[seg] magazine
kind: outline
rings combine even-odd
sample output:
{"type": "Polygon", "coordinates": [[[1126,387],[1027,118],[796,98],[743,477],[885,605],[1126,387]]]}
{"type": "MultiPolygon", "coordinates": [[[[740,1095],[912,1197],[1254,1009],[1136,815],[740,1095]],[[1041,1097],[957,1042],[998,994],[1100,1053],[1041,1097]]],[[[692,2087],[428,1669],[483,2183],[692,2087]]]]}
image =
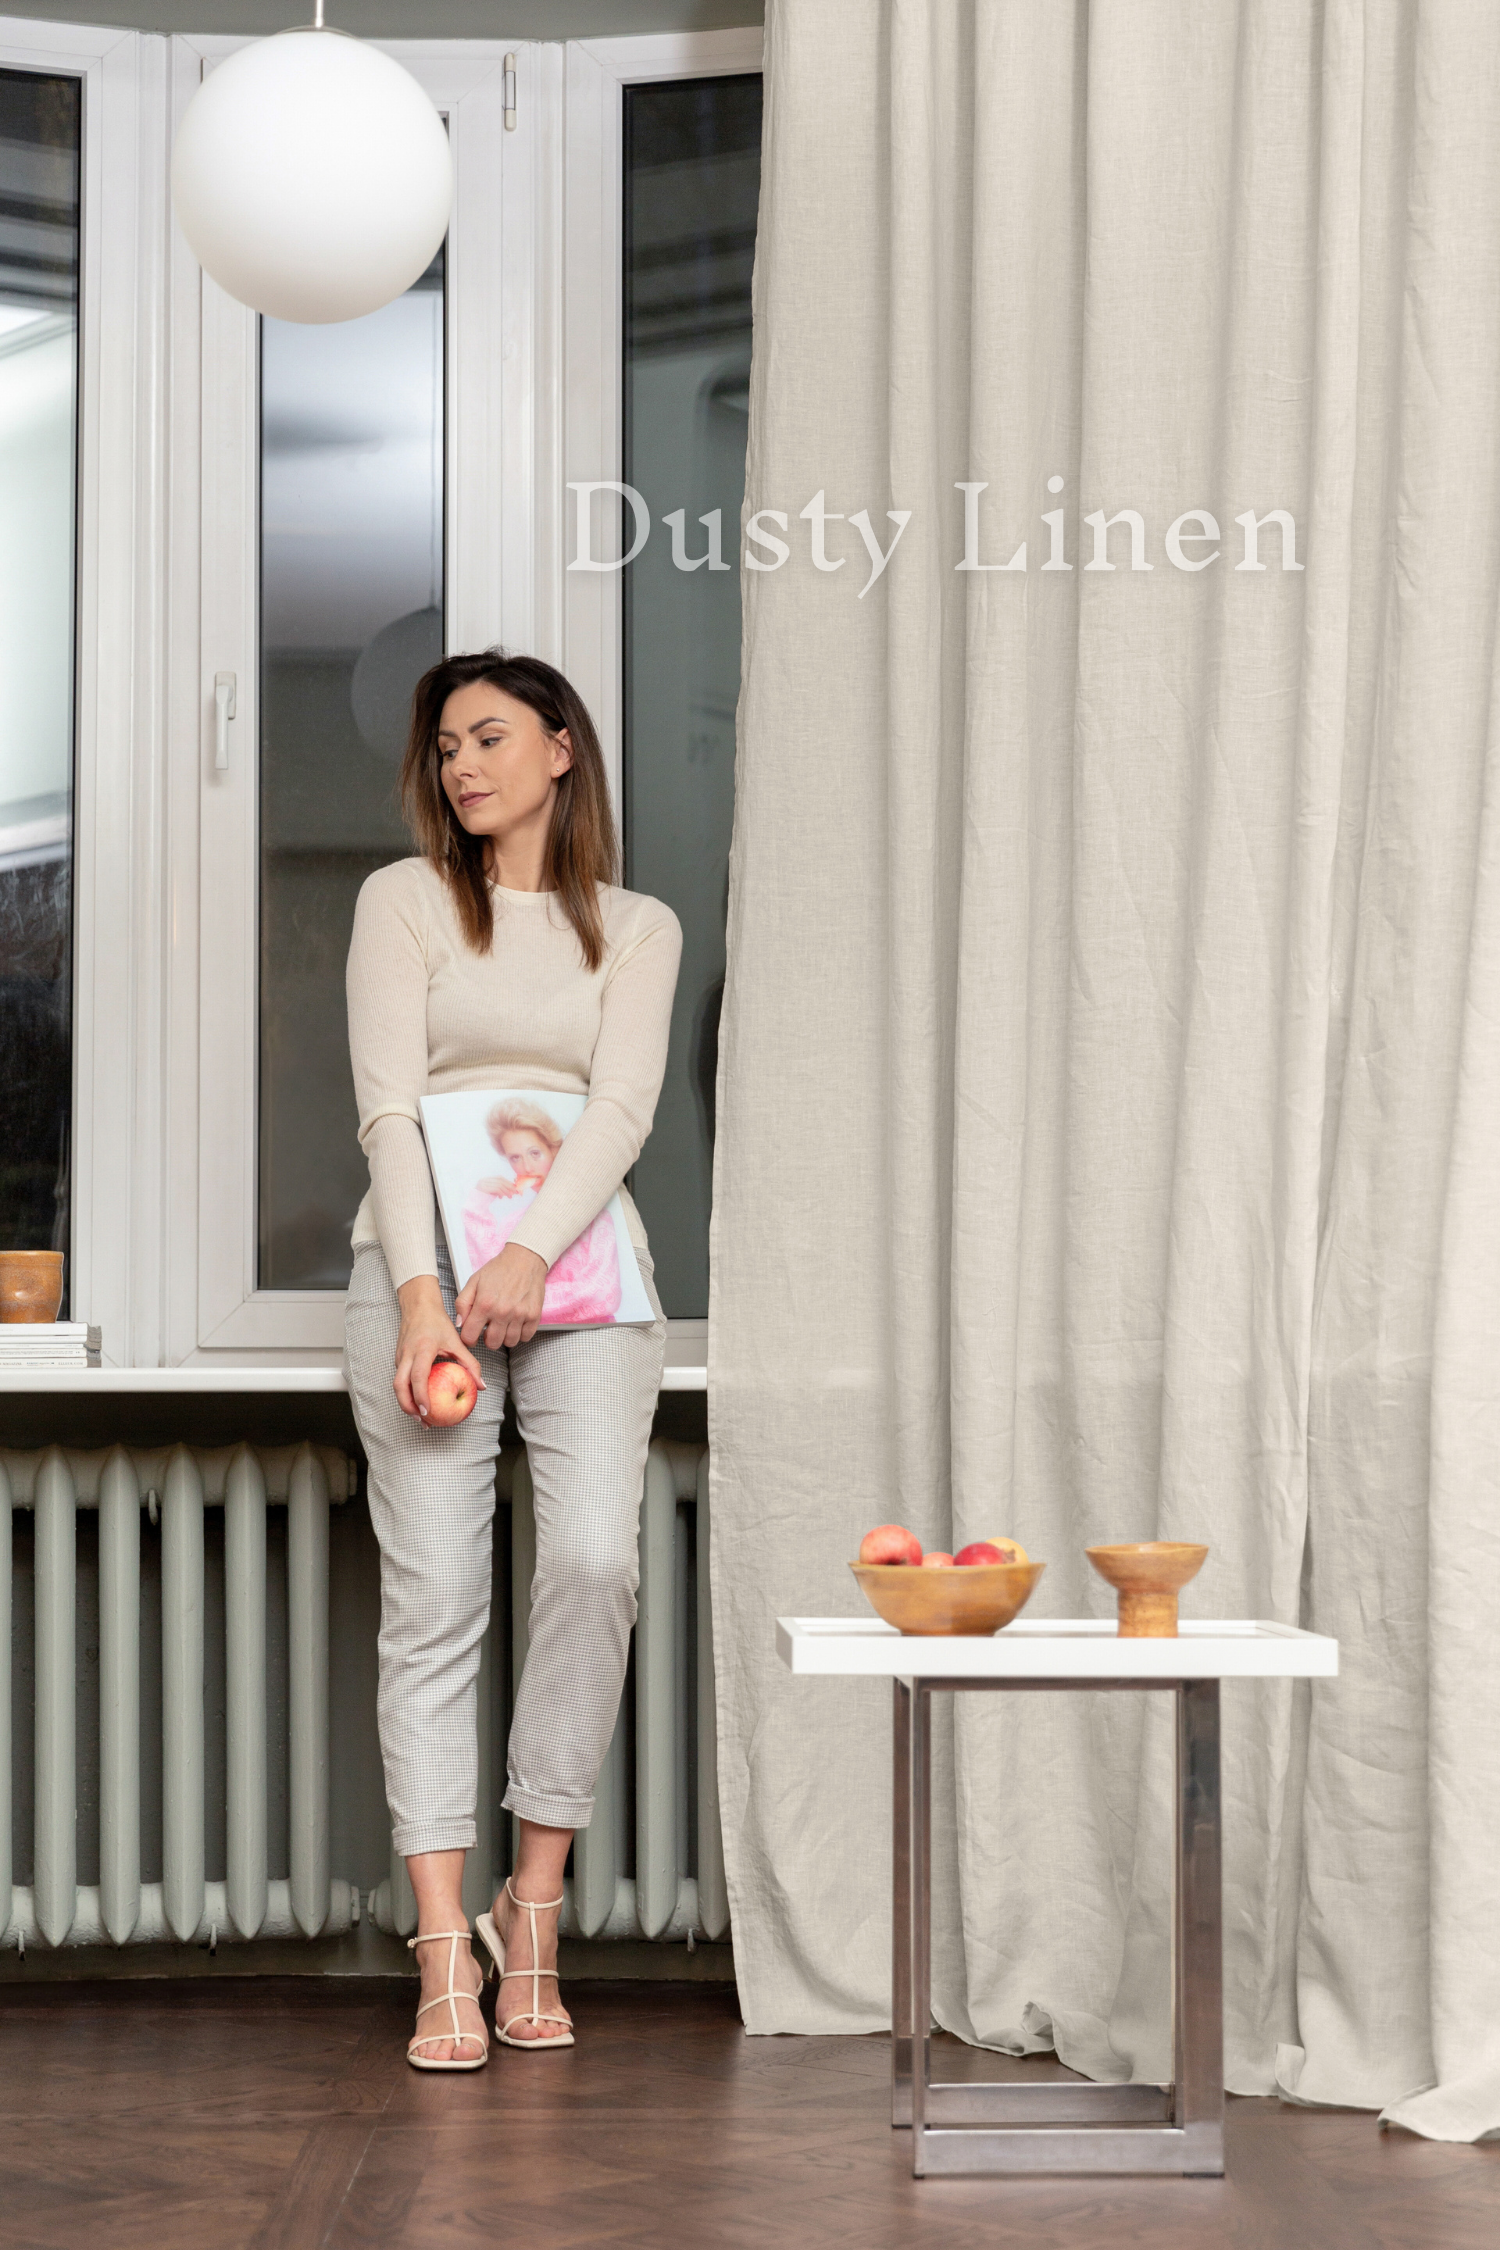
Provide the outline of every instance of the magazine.
{"type": "MultiPolygon", "coordinates": [[[[498,1255],[533,1204],[566,1135],[584,1113],[586,1096],[528,1089],[490,1089],[421,1096],[419,1108],[452,1268],[460,1291],[479,1268],[498,1255]]],[[[617,1193],[548,1271],[540,1327],[552,1328],[649,1323],[655,1318],[617,1193]]]]}

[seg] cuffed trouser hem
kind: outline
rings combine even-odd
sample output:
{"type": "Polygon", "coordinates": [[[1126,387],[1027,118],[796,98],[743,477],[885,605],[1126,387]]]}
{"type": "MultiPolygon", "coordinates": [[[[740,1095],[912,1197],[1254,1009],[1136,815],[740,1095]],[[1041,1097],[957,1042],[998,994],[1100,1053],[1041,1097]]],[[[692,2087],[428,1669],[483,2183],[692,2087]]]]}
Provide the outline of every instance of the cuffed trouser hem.
{"type": "Polygon", "coordinates": [[[398,1856],[407,1857],[438,1851],[472,1849],[476,1842],[477,1833],[475,1821],[447,1820],[412,1823],[394,1828],[392,1836],[393,1847],[398,1856]]]}
{"type": "Polygon", "coordinates": [[[541,1796],[510,1784],[503,1799],[503,1808],[537,1824],[556,1828],[581,1829],[589,1826],[593,1808],[593,1799],[541,1796]]]}

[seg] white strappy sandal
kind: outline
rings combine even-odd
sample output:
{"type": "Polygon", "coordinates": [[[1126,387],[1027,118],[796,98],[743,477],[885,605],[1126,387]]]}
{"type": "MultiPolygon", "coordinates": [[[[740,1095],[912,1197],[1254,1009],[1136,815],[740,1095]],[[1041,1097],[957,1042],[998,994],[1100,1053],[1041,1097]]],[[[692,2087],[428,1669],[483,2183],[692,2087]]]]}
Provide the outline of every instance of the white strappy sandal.
{"type": "Polygon", "coordinates": [[[533,1967],[528,1970],[509,1971],[505,1964],[505,1948],[491,1913],[480,1914],[476,1921],[476,1931],[492,1957],[499,1985],[508,1979],[530,1977],[532,1988],[530,2009],[518,2011],[502,2021],[497,1998],[496,2037],[509,2047],[531,2051],[569,2048],[576,2044],[569,2018],[540,2010],[540,1983],[543,1976],[556,1977],[556,1971],[542,1971],[536,1966],[538,1955],[536,1913],[562,1906],[563,1899],[547,1902],[520,1901],[507,1876],[505,1889],[514,1904],[528,1915],[533,1967]],[[566,2027],[560,2034],[524,2040],[509,2037],[510,2025],[523,2021],[535,2024],[550,2023],[566,2027]]]}
{"type": "Polygon", "coordinates": [[[459,1943],[469,1941],[471,1933],[465,1930],[420,1934],[408,1940],[408,1949],[413,1950],[420,1944],[446,1939],[450,1940],[447,1992],[418,2008],[417,2016],[446,2005],[449,2009],[452,2028],[449,2032],[416,2036],[408,2043],[407,2060],[414,2068],[437,2071],[471,2071],[484,2066],[488,2059],[488,2040],[486,2034],[469,2032],[460,2028],[456,2002],[462,1997],[477,2005],[479,1995],[458,1989],[455,1982],[459,1943]],[[418,2053],[418,2048],[445,2038],[458,2045],[465,2041],[478,2044],[481,2051],[474,2059],[430,2058],[418,2053]]]}

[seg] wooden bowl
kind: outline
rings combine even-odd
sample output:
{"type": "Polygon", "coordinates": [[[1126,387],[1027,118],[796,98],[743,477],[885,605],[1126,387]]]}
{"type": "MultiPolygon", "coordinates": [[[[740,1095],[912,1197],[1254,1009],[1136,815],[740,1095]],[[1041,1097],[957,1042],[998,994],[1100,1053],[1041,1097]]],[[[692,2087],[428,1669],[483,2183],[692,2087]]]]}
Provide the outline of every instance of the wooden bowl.
{"type": "Polygon", "coordinates": [[[871,1565],[854,1562],[850,1567],[878,1616],[907,1635],[990,1635],[1010,1622],[1025,1604],[1046,1565],[1036,1562],[940,1568],[903,1565],[871,1565]]]}
{"type": "Polygon", "coordinates": [[[0,1251],[0,1323],[55,1323],[62,1299],[64,1254],[56,1251],[0,1251]]]}
{"type": "Polygon", "coordinates": [[[1198,1573],[1210,1549],[1204,1545],[1174,1542],[1141,1542],[1087,1547],[1086,1553],[1093,1567],[1118,1593],[1118,1632],[1120,1637],[1176,1637],[1178,1632],[1178,1591],[1198,1573]]]}

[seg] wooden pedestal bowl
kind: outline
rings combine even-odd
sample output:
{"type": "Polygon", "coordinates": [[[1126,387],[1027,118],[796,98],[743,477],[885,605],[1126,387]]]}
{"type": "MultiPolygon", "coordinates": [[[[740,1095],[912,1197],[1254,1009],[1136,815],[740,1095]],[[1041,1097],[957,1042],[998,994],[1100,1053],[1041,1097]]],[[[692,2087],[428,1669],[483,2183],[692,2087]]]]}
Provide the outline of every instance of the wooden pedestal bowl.
{"type": "Polygon", "coordinates": [[[11,1251],[0,1251],[0,1323],[55,1323],[62,1299],[64,1253],[49,1251],[11,1251]]]}
{"type": "Polygon", "coordinates": [[[1046,1565],[1034,1562],[941,1568],[901,1565],[873,1565],[856,1562],[849,1565],[878,1616],[907,1635],[990,1635],[1009,1623],[1025,1604],[1046,1565]]]}
{"type": "Polygon", "coordinates": [[[1094,1569],[1116,1590],[1118,1597],[1118,1633],[1120,1637],[1176,1637],[1178,1632],[1178,1591],[1198,1573],[1209,1551],[1207,1545],[1173,1542],[1143,1542],[1088,1547],[1085,1551],[1094,1569]]]}

